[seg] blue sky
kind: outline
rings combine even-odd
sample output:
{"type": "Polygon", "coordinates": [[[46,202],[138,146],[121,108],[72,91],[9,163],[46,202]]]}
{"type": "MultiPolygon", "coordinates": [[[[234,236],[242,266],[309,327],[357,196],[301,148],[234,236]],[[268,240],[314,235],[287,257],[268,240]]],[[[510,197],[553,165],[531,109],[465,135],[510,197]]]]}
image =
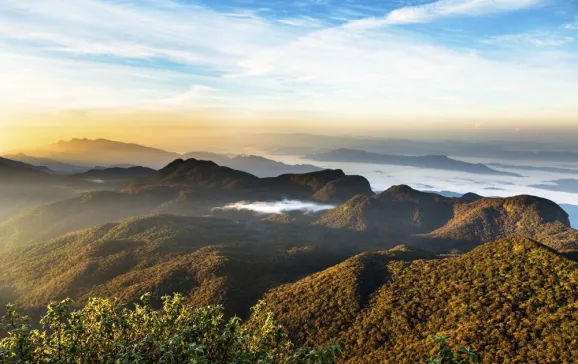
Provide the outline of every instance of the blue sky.
{"type": "Polygon", "coordinates": [[[0,108],[14,115],[32,110],[112,109],[206,111],[267,117],[277,114],[306,113],[379,124],[383,120],[463,118],[477,121],[471,125],[481,126],[480,120],[559,120],[576,123],[578,111],[578,0],[298,0],[294,1],[228,0],[197,1],[189,0],[3,0],[0,15],[0,65],[4,79],[0,86],[0,108]]]}

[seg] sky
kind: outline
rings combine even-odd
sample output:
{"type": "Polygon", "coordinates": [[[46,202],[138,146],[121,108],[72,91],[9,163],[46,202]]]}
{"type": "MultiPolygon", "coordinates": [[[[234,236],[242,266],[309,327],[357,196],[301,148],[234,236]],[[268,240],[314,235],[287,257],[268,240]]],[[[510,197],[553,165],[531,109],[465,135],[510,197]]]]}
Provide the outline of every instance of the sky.
{"type": "Polygon", "coordinates": [[[57,137],[107,136],[153,140],[162,133],[167,140],[235,130],[399,135],[425,137],[432,131],[460,130],[460,135],[473,137],[489,129],[492,136],[514,135],[526,127],[539,136],[546,129],[552,139],[578,134],[578,0],[305,0],[283,1],[247,0],[0,0],[0,150],[28,143],[46,142],[57,137]]]}

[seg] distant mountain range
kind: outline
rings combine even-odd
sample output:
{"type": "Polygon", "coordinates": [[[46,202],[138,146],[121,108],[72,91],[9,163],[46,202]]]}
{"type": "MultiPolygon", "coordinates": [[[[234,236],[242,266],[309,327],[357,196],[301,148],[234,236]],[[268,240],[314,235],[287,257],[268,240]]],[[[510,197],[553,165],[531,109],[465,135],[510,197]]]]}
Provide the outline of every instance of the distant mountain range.
{"type": "Polygon", "coordinates": [[[92,139],[73,139],[69,141],[60,141],[56,143],[42,147],[27,150],[19,151],[19,153],[38,158],[50,159],[68,164],[84,166],[105,166],[125,163],[157,168],[165,165],[171,161],[180,157],[178,153],[167,152],[163,150],[130,143],[125,143],[102,139],[90,140],[92,139]]]}
{"type": "Polygon", "coordinates": [[[62,173],[64,174],[85,172],[93,168],[90,166],[82,166],[70,164],[47,158],[34,157],[21,153],[17,154],[11,155],[6,155],[5,157],[12,160],[26,163],[32,165],[44,167],[55,173],[62,173]]]}
{"type": "MultiPolygon", "coordinates": [[[[511,176],[519,176],[519,174],[491,168],[544,171],[554,173],[578,174],[578,168],[544,167],[517,165],[498,163],[478,164],[461,161],[447,157],[447,155],[493,158],[507,160],[526,160],[576,162],[578,152],[562,152],[540,151],[536,152],[499,150],[498,144],[473,144],[450,142],[446,143],[447,151],[443,149],[444,144],[425,144],[413,141],[370,139],[326,138],[305,148],[301,144],[319,139],[319,136],[303,136],[299,138],[294,137],[295,147],[291,148],[290,153],[294,154],[304,150],[315,150],[326,144],[339,146],[334,151],[309,154],[308,159],[323,161],[374,163],[458,171],[479,174],[511,176]],[[393,150],[395,154],[379,154],[369,150],[393,150]],[[367,148],[366,150],[340,147],[349,145],[367,148]],[[421,156],[413,156],[422,151],[427,153],[440,152],[445,154],[425,154],[421,156]]],[[[23,162],[28,164],[47,167],[57,173],[80,173],[99,167],[107,168],[112,167],[142,166],[158,169],[179,158],[187,159],[192,158],[213,161],[218,164],[250,173],[260,177],[271,177],[286,173],[306,173],[323,169],[313,165],[290,165],[254,155],[228,155],[201,151],[182,154],[131,143],[126,143],[102,139],[72,139],[33,149],[20,151],[7,155],[6,158],[23,162]]],[[[280,141],[279,137],[272,137],[271,141],[280,141]]]]}
{"type": "Polygon", "coordinates": [[[259,177],[273,177],[288,173],[308,173],[322,170],[322,168],[313,165],[307,164],[290,165],[262,157],[253,155],[239,155],[229,156],[221,154],[205,152],[192,152],[183,155],[183,158],[193,158],[199,160],[208,160],[227,167],[248,172],[259,177]]]}
{"type": "Polygon", "coordinates": [[[479,174],[510,176],[521,177],[515,173],[494,170],[482,164],[476,164],[459,161],[441,155],[413,156],[389,155],[372,153],[361,150],[346,149],[342,148],[325,153],[312,154],[307,156],[308,159],[319,161],[366,163],[405,166],[443,170],[448,170],[479,174]]]}
{"type": "Polygon", "coordinates": [[[539,184],[531,185],[531,187],[547,190],[561,192],[574,193],[578,193],[578,179],[561,179],[550,182],[550,184],[539,184]]]}
{"type": "Polygon", "coordinates": [[[489,163],[486,165],[494,167],[508,169],[524,170],[537,171],[543,171],[553,173],[574,174],[578,175],[578,167],[576,168],[549,167],[541,166],[514,165],[511,165],[499,163],[489,163]]]}
{"type": "Polygon", "coordinates": [[[66,174],[87,172],[92,169],[97,169],[121,167],[123,168],[141,166],[153,168],[162,168],[174,160],[181,158],[188,159],[192,158],[212,161],[221,165],[244,171],[260,177],[272,177],[288,173],[305,173],[323,170],[321,168],[311,165],[291,165],[252,155],[228,155],[206,152],[194,152],[183,154],[169,152],[136,144],[132,144],[100,139],[95,140],[85,139],[73,139],[69,141],[63,141],[47,146],[5,156],[10,159],[38,166],[44,166],[55,172],[66,174]]]}
{"type": "Polygon", "coordinates": [[[451,140],[430,140],[426,141],[376,137],[335,136],[306,134],[258,134],[247,139],[253,145],[261,147],[273,153],[284,154],[313,154],[341,148],[364,150],[376,153],[394,155],[444,155],[454,157],[490,158],[500,160],[553,161],[571,163],[575,166],[578,159],[578,148],[575,143],[527,141],[523,142],[509,141],[473,141],[451,140]]]}

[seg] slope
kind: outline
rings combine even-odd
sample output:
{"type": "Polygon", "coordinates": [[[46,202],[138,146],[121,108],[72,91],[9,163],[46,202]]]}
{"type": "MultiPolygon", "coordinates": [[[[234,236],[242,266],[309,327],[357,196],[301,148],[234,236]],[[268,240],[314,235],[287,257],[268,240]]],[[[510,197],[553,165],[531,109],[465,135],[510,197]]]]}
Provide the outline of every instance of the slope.
{"type": "Polygon", "coordinates": [[[560,207],[552,201],[532,196],[522,195],[508,198],[486,198],[467,204],[459,204],[455,206],[454,217],[442,227],[428,234],[427,237],[436,241],[431,244],[437,247],[468,249],[481,243],[511,236],[528,237],[539,241],[560,251],[578,250],[578,231],[571,229],[568,214],[560,207]]]}
{"type": "Polygon", "coordinates": [[[102,225],[24,247],[8,249],[0,253],[0,293],[4,291],[4,299],[16,300],[21,307],[34,310],[53,300],[71,296],[83,301],[90,296],[118,297],[132,302],[145,292],[151,292],[157,301],[165,294],[182,293],[192,302],[199,305],[224,304],[228,313],[243,314],[268,290],[280,284],[292,281],[335,264],[366,249],[382,249],[389,244],[381,240],[373,245],[369,240],[362,246],[348,233],[328,232],[312,228],[296,229],[290,226],[267,223],[246,224],[224,219],[182,217],[167,215],[151,215],[102,225]]]}
{"type": "Polygon", "coordinates": [[[0,250],[28,244],[38,241],[54,238],[65,233],[87,228],[99,224],[116,221],[124,218],[148,214],[161,202],[153,196],[133,196],[128,194],[106,191],[96,191],[81,194],[73,198],[38,206],[0,224],[0,250]]]}
{"type": "Polygon", "coordinates": [[[423,232],[429,232],[442,226],[453,217],[453,206],[462,202],[461,200],[443,197],[432,193],[421,192],[404,185],[394,186],[380,194],[372,197],[364,196],[355,196],[344,204],[323,214],[318,224],[324,226],[343,229],[351,229],[360,231],[371,230],[383,233],[394,233],[398,235],[408,235],[423,232]]]}
{"type": "Polygon", "coordinates": [[[514,238],[486,244],[460,257],[437,260],[416,260],[411,263],[385,259],[377,253],[359,256],[337,266],[292,284],[285,285],[273,290],[264,297],[276,313],[280,322],[288,327],[297,341],[313,344],[324,342],[330,337],[335,337],[343,348],[348,362],[416,363],[431,355],[430,335],[437,333],[451,333],[457,342],[469,345],[483,353],[483,363],[512,362],[572,362],[578,355],[575,344],[578,334],[574,323],[578,317],[578,264],[563,257],[547,247],[527,239],[514,238]],[[373,282],[381,282],[363,295],[359,294],[360,283],[368,281],[362,275],[369,269],[373,282]]]}

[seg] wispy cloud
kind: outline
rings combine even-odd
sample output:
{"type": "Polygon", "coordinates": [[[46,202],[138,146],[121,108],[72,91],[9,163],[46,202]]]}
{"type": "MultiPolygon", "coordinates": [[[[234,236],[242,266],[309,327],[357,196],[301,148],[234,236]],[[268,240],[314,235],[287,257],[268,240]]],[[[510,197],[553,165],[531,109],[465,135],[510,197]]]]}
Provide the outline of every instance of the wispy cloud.
{"type": "Polygon", "coordinates": [[[483,40],[483,43],[507,47],[531,45],[538,47],[560,47],[575,42],[575,38],[568,35],[559,34],[548,32],[531,32],[533,33],[509,34],[490,37],[483,40]]]}
{"type": "MultiPolygon", "coordinates": [[[[274,15],[268,10],[256,8],[219,10],[180,1],[162,0],[125,1],[99,0],[77,0],[65,3],[59,0],[5,0],[0,18],[0,66],[4,72],[0,88],[0,104],[4,107],[49,106],[54,108],[147,107],[190,109],[208,107],[284,113],[288,111],[323,113],[332,117],[347,115],[370,116],[377,120],[402,116],[426,117],[519,115],[578,112],[578,73],[574,55],[563,47],[572,43],[574,35],[552,33],[547,36],[498,34],[490,36],[479,34],[458,47],[411,30],[411,24],[432,22],[445,17],[468,17],[533,8],[540,0],[442,0],[425,4],[405,5],[379,18],[369,16],[336,27],[333,13],[324,18],[319,13],[274,15]],[[515,49],[504,51],[508,42],[517,44],[515,49]],[[488,51],[488,47],[501,52],[499,57],[488,51]],[[555,46],[557,54],[550,53],[555,46]]],[[[308,2],[301,8],[325,6],[308,2]]],[[[362,11],[364,6],[344,9],[362,11]]]]}
{"type": "Polygon", "coordinates": [[[570,23],[564,24],[563,28],[569,30],[578,30],[578,17],[575,21],[570,23]]]}
{"type": "Polygon", "coordinates": [[[379,27],[388,25],[422,23],[429,22],[444,17],[464,15],[471,16],[476,16],[500,12],[517,10],[536,5],[543,0],[440,0],[432,3],[414,6],[409,6],[397,9],[393,11],[381,18],[372,17],[350,22],[347,26],[353,28],[362,29],[379,27]]]}
{"type": "Polygon", "coordinates": [[[278,22],[287,25],[298,27],[316,28],[320,27],[324,24],[321,20],[308,16],[299,16],[301,17],[289,18],[285,18],[278,20],[278,22]]]}

